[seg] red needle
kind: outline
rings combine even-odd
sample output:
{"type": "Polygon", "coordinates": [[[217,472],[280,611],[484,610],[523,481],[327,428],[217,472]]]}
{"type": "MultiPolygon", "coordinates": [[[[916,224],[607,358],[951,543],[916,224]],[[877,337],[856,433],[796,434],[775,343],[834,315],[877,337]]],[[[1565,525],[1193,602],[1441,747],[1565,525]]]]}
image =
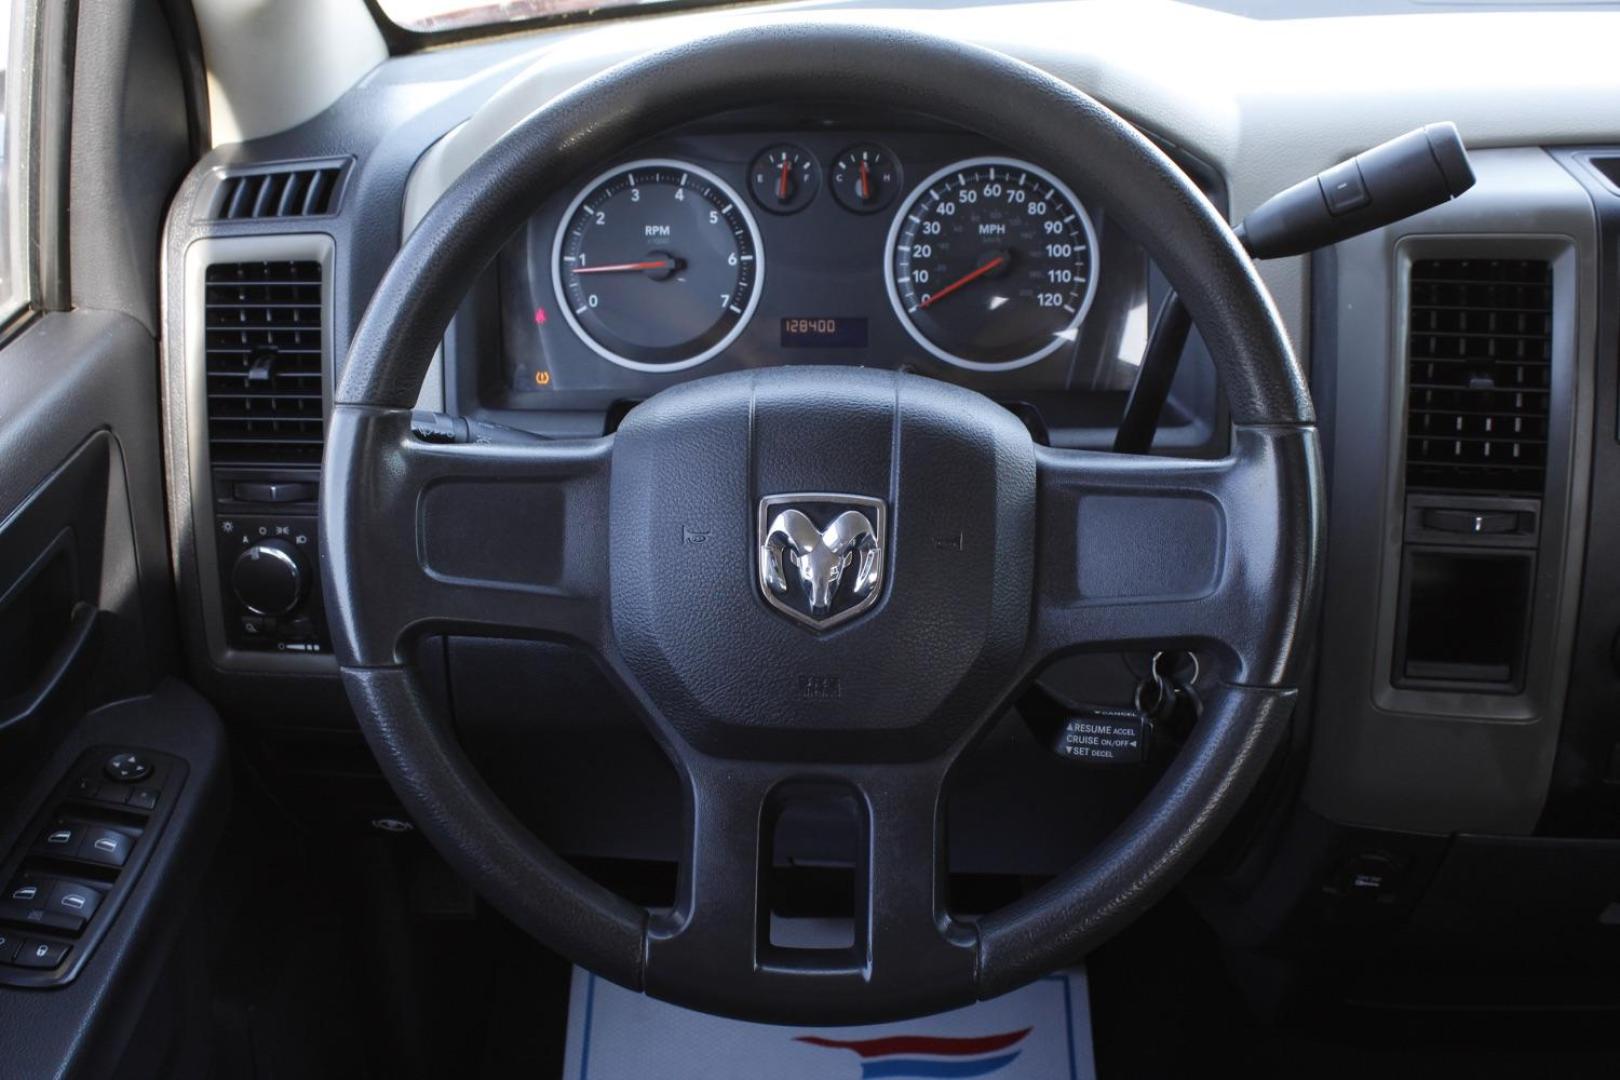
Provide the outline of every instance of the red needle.
{"type": "Polygon", "coordinates": [[[784,159],[780,166],[777,194],[779,200],[785,201],[790,197],[789,182],[789,175],[791,167],[791,161],[784,159]]]}
{"type": "Polygon", "coordinates": [[[862,160],[859,167],[860,176],[858,194],[862,200],[871,200],[871,184],[869,168],[866,161],[862,160]]]}
{"type": "Polygon", "coordinates": [[[587,267],[573,268],[574,274],[584,274],[641,271],[664,269],[669,269],[672,265],[671,260],[661,259],[639,262],[615,264],[587,267]]]}
{"type": "Polygon", "coordinates": [[[989,273],[1006,262],[1008,258],[1004,255],[998,255],[994,259],[972,271],[940,290],[933,293],[919,304],[919,308],[927,308],[942,298],[951,294],[977,279],[989,273]]]}

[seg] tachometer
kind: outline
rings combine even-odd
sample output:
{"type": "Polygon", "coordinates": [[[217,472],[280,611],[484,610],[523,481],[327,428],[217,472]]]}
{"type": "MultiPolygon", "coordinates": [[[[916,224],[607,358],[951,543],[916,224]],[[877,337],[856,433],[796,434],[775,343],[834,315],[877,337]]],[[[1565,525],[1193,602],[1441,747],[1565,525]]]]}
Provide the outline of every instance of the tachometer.
{"type": "Polygon", "coordinates": [[[568,324],[594,352],[617,364],[642,371],[674,371],[697,365],[725,349],[742,331],[755,309],[763,276],[761,245],[756,225],[744,202],[717,176],[696,166],[673,160],[642,160],[612,169],[587,184],[565,212],[553,248],[557,297],[568,324]]]}
{"type": "Polygon", "coordinates": [[[1033,363],[1073,343],[1096,290],[1096,232],[1082,204],[1066,186],[1045,170],[1021,161],[988,157],[958,162],[927,177],[904,203],[889,232],[886,275],[889,296],[901,321],[921,346],[946,363],[975,370],[1005,370],[1033,363]]]}

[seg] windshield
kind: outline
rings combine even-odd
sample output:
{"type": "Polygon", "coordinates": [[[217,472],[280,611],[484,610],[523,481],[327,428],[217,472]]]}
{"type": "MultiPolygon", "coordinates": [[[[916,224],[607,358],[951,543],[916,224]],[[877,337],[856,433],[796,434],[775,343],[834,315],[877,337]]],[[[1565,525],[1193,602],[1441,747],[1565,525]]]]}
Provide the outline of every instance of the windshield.
{"type": "MultiPolygon", "coordinates": [[[[431,34],[520,22],[557,21],[638,9],[651,10],[725,3],[732,0],[505,0],[501,2],[470,3],[466,0],[376,0],[386,18],[408,31],[431,34]]],[[[1429,14],[1452,11],[1559,10],[1620,7],[1612,0],[1183,0],[1191,5],[1256,19],[1293,19],[1382,14],[1429,14]]],[[[1035,2],[1039,0],[982,0],[987,3],[1035,2]]]]}
{"type": "Polygon", "coordinates": [[[408,30],[427,33],[441,32],[502,23],[565,18],[608,10],[632,7],[660,7],[691,4],[695,0],[507,0],[490,3],[469,3],[465,0],[379,0],[379,5],[388,19],[408,30]]]}

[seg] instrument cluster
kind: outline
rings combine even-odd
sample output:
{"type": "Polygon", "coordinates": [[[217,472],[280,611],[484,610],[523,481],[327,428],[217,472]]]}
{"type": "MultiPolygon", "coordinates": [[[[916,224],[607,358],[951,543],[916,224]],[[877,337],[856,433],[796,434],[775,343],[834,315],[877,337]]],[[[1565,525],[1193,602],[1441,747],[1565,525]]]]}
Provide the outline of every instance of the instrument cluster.
{"type": "Polygon", "coordinates": [[[1130,385],[1145,328],[1146,255],[1040,163],[1011,156],[976,135],[924,127],[865,130],[845,124],[807,122],[784,131],[738,125],[672,133],[603,168],[541,210],[502,254],[497,269],[501,373],[481,380],[486,405],[503,409],[603,411],[642,399],[675,381],[722,371],[787,364],[880,367],[916,371],[1010,398],[1073,391],[1121,393],[1130,385]]]}

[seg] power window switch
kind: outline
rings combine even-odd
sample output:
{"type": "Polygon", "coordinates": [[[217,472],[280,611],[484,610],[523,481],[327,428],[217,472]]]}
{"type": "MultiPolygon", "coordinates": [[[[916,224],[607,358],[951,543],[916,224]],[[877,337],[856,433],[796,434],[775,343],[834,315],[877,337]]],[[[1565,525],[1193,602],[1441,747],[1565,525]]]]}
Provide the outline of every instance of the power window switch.
{"type": "Polygon", "coordinates": [[[71,947],[61,943],[32,940],[24,940],[13,963],[17,966],[38,969],[52,969],[58,966],[66,959],[71,947]]]}
{"type": "Polygon", "coordinates": [[[0,898],[0,903],[26,910],[44,908],[48,895],[48,883],[28,875],[24,875],[13,880],[6,890],[4,896],[0,898]]]}
{"type": "Polygon", "coordinates": [[[83,826],[60,822],[48,828],[36,841],[33,847],[34,853],[64,858],[70,858],[77,854],[84,832],[83,826]]]}
{"type": "Polygon", "coordinates": [[[8,932],[0,932],[0,965],[8,965],[13,963],[21,945],[21,939],[18,935],[8,932]]]}
{"type": "Polygon", "coordinates": [[[79,860],[114,867],[122,867],[128,860],[132,839],[125,833],[105,827],[96,827],[86,831],[78,851],[79,860]]]}
{"type": "Polygon", "coordinates": [[[100,892],[86,886],[59,880],[26,877],[14,881],[8,891],[8,898],[0,901],[0,921],[27,926],[43,927],[76,933],[82,929],[99,904],[100,892]]]}
{"type": "Polygon", "coordinates": [[[57,881],[51,888],[45,907],[47,913],[79,920],[88,921],[98,908],[101,898],[99,891],[87,885],[69,881],[57,881]]]}

